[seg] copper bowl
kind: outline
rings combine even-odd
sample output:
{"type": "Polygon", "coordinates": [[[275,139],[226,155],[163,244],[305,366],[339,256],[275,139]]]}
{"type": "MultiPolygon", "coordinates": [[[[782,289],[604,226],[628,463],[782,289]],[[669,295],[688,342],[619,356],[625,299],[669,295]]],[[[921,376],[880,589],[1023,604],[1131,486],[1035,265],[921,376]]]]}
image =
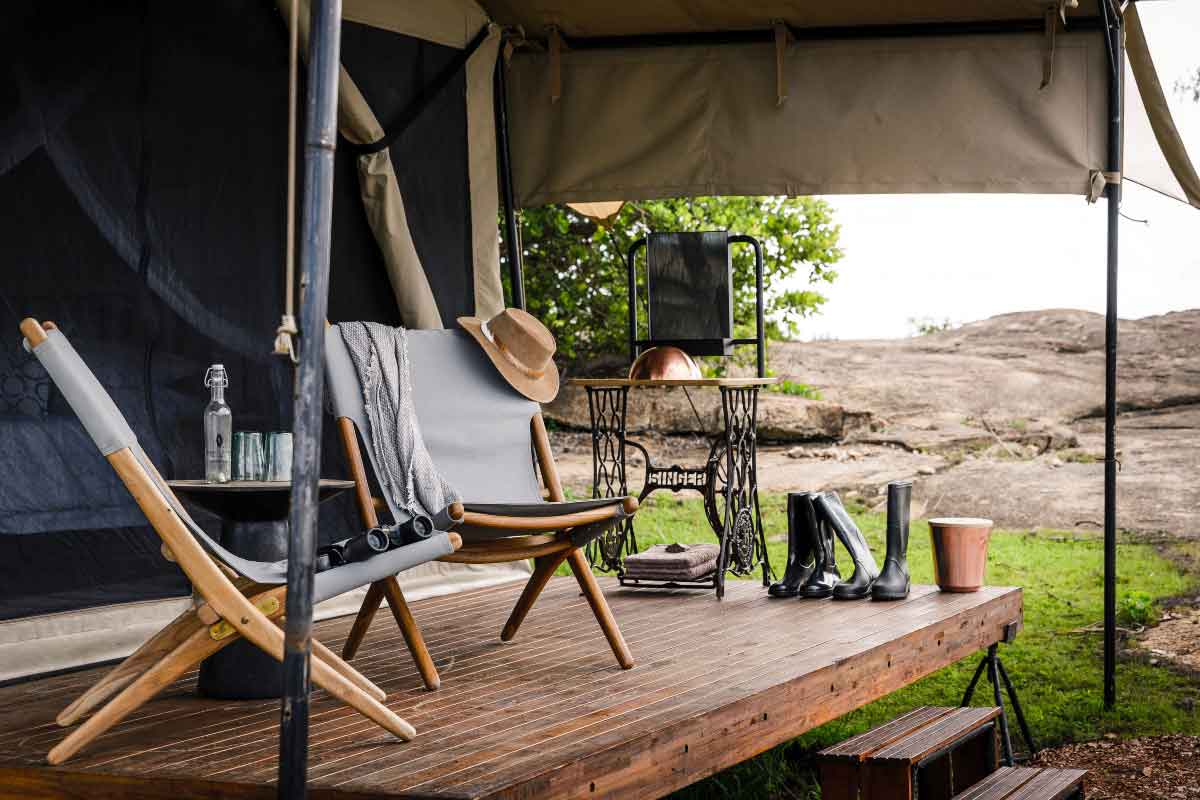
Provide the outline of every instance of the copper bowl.
{"type": "Polygon", "coordinates": [[[958,518],[932,518],[928,522],[930,527],[935,580],[941,590],[945,592],[964,593],[977,591],[984,585],[986,570],[988,545],[993,524],[992,520],[980,518],[958,518]]]}
{"type": "Polygon", "coordinates": [[[702,377],[699,366],[691,356],[680,348],[672,346],[657,346],[649,349],[640,354],[629,370],[629,378],[637,380],[698,379],[702,377]]]}

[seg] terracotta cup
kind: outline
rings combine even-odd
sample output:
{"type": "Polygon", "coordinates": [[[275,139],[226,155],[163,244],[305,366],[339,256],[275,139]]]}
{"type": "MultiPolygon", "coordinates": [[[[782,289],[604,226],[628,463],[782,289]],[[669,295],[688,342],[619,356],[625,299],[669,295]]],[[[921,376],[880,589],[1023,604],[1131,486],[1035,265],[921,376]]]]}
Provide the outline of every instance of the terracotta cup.
{"type": "Polygon", "coordinates": [[[940,589],[945,592],[965,593],[978,591],[984,583],[986,569],[988,545],[993,522],[987,518],[932,518],[928,522],[930,527],[935,575],[935,579],[940,589]]]}

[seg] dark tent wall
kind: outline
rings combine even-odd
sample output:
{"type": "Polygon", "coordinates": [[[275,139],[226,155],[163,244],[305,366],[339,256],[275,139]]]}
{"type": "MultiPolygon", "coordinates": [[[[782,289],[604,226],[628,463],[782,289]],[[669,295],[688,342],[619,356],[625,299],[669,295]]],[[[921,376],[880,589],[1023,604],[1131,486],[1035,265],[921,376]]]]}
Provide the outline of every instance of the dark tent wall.
{"type": "MultiPolygon", "coordinates": [[[[6,7],[0,41],[0,350],[0,620],[145,598],[180,596],[189,591],[181,572],[159,556],[157,538],[35,361],[21,350],[17,324],[24,315],[57,321],[113,396],[147,451],[169,478],[202,475],[200,420],[208,395],[201,382],[207,365],[222,361],[231,373],[230,401],[237,429],[282,430],[290,427],[291,371],[269,352],[282,308],[286,170],[287,37],[275,4],[219,0],[199,7],[157,3],[49,4],[30,2],[6,7]]],[[[461,75],[392,147],[414,237],[443,315],[472,313],[464,94],[461,75]]],[[[338,154],[330,317],[398,323],[394,296],[361,206],[354,156],[338,154]]],[[[347,22],[343,57],[383,122],[421,91],[420,79],[451,58],[452,49],[347,22]]],[[[343,534],[355,524],[348,499],[322,508],[322,537],[343,534]]],[[[327,434],[325,474],[344,474],[338,449],[327,434]]]]}
{"type": "MultiPolygon", "coordinates": [[[[350,22],[343,23],[342,62],[388,135],[401,131],[389,149],[417,253],[436,300],[444,324],[452,325],[458,316],[474,314],[474,282],[472,260],[467,146],[466,83],[464,70],[458,69],[448,83],[434,94],[418,116],[403,128],[397,122],[407,110],[423,103],[425,89],[461,54],[457,49],[350,22]]],[[[336,283],[341,263],[335,248],[332,277],[336,283]]],[[[342,181],[342,191],[349,191],[350,181],[342,181]]]]}

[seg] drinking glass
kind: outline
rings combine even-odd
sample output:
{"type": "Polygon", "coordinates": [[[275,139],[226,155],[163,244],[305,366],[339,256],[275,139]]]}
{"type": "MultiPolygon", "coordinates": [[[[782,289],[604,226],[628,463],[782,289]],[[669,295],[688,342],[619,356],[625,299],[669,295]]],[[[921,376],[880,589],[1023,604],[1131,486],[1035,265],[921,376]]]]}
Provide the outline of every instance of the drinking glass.
{"type": "Polygon", "coordinates": [[[282,431],[266,433],[264,480],[273,481],[290,481],[292,468],[293,437],[291,432],[282,431]]]}
{"type": "Polygon", "coordinates": [[[233,436],[233,480],[248,481],[263,480],[265,463],[263,433],[254,431],[236,431],[233,436]]]}

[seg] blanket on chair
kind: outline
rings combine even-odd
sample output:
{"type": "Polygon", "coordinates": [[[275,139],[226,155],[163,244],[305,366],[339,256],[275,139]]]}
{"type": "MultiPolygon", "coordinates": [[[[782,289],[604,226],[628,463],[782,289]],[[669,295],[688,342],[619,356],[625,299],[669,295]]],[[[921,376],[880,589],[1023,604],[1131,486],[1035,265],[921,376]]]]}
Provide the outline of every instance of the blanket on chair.
{"type": "Polygon", "coordinates": [[[395,507],[417,514],[433,516],[460,497],[438,470],[423,441],[413,401],[406,332],[403,328],[395,328],[372,322],[345,322],[338,326],[363,388],[364,404],[370,425],[379,481],[395,507]]]}

